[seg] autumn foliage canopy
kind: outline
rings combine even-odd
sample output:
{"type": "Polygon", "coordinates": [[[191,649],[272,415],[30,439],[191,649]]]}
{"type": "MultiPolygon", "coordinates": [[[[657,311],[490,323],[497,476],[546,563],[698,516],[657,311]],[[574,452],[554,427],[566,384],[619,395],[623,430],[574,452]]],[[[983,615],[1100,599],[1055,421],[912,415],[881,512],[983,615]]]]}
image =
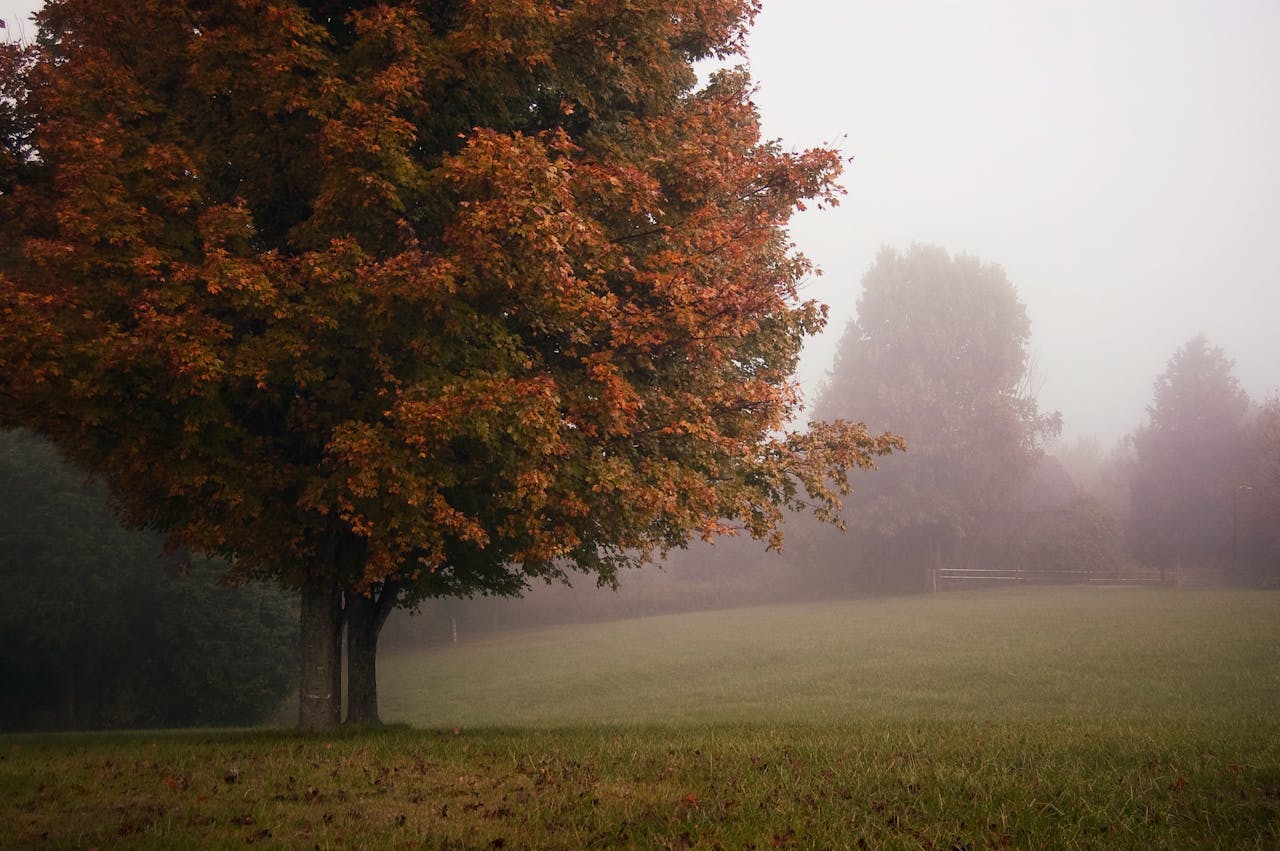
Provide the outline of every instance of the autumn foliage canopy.
{"type": "Polygon", "coordinates": [[[790,151],[762,140],[746,71],[723,69],[699,86],[693,62],[738,55],[757,4],[748,0],[445,0],[375,4],[285,0],[49,0],[33,47],[5,46],[0,74],[0,221],[0,403],[4,424],[36,430],[107,481],[128,521],[167,532],[175,546],[232,556],[237,577],[268,578],[299,588],[336,584],[357,595],[393,581],[400,604],[425,595],[519,591],[529,578],[557,578],[576,568],[610,580],[619,567],[689,540],[737,529],[774,539],[783,508],[808,506],[829,517],[852,469],[899,444],[843,421],[786,432],[799,407],[792,373],[803,337],[822,327],[824,308],[796,294],[812,268],[790,246],[784,226],[799,206],[834,202],[841,161],[833,150],[790,151]]]}

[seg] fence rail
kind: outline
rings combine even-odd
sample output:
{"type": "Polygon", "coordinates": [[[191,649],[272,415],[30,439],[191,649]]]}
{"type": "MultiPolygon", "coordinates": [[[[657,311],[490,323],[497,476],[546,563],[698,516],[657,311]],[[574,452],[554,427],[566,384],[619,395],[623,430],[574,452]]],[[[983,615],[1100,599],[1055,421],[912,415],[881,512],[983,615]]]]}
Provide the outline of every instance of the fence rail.
{"type": "Polygon", "coordinates": [[[937,591],[949,586],[971,583],[1050,584],[1087,584],[1103,586],[1155,586],[1175,584],[1175,576],[1163,570],[1128,573],[1098,572],[1083,570],[1044,570],[1011,568],[937,568],[933,572],[933,590],[937,591]]]}

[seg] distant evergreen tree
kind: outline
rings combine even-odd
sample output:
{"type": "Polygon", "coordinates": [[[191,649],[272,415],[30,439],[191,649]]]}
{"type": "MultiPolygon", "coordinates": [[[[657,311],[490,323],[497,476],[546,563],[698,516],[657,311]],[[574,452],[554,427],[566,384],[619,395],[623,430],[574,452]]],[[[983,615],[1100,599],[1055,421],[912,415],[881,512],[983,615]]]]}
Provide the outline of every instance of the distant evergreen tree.
{"type": "Polygon", "coordinates": [[[1233,363],[1219,347],[1210,346],[1204,336],[1196,336],[1176,351],[1155,383],[1153,402],[1147,408],[1147,421],[1134,434],[1135,461],[1131,484],[1130,546],[1137,557],[1151,564],[1225,569],[1231,560],[1235,491],[1243,485],[1242,456],[1249,399],[1232,374],[1233,363]]]}
{"type": "Polygon", "coordinates": [[[1246,474],[1241,485],[1236,486],[1237,555],[1244,579],[1252,579],[1268,587],[1280,588],[1280,396],[1273,396],[1256,411],[1250,422],[1244,468],[1246,474]]]}
{"type": "Polygon", "coordinates": [[[52,446],[27,432],[0,433],[0,580],[7,592],[0,596],[0,686],[7,697],[0,705],[0,724],[4,729],[245,724],[257,722],[281,703],[296,675],[297,612],[288,597],[268,587],[221,588],[217,583],[225,564],[165,553],[159,535],[123,529],[113,515],[101,485],[66,463],[52,446]]]}

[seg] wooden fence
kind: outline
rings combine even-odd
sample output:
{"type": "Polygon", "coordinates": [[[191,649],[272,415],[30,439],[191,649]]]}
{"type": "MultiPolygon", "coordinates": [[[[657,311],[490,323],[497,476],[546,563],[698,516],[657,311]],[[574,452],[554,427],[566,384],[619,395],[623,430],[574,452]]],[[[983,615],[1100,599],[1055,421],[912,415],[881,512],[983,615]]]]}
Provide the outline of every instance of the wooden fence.
{"type": "Polygon", "coordinates": [[[1083,570],[1040,570],[1016,568],[994,568],[944,567],[933,569],[933,588],[935,592],[948,588],[967,585],[1012,584],[1087,584],[1099,586],[1156,586],[1176,584],[1176,575],[1163,569],[1139,569],[1128,572],[1098,572],[1083,570]]]}

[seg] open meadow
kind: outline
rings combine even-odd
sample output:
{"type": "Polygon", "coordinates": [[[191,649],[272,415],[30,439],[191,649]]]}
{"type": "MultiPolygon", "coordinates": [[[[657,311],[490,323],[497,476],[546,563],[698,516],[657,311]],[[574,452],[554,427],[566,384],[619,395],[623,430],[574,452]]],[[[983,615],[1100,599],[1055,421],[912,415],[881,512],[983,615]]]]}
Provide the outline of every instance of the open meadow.
{"type": "Polygon", "coordinates": [[[2,737],[0,741],[0,847],[210,847],[601,848],[1280,848],[1280,594],[1188,589],[1057,588],[959,592],[935,596],[765,607],[536,630],[384,657],[380,674],[385,730],[318,737],[259,731],[2,737]]]}

